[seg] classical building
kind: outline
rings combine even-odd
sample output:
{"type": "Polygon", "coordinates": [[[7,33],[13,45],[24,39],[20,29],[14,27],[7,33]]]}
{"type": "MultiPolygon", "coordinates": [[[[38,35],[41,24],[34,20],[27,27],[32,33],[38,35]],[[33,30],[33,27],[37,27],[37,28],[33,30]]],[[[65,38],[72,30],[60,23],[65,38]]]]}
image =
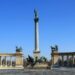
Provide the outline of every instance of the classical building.
{"type": "Polygon", "coordinates": [[[23,58],[22,49],[17,47],[16,48],[16,53],[1,53],[0,56],[0,69],[23,69],[23,58]]]}
{"type": "Polygon", "coordinates": [[[59,52],[58,50],[58,46],[56,45],[55,47],[51,47],[51,52],[52,50],[51,55],[51,57],[52,65],[56,65],[70,67],[74,67],[75,65],[75,52],[59,52]]]}

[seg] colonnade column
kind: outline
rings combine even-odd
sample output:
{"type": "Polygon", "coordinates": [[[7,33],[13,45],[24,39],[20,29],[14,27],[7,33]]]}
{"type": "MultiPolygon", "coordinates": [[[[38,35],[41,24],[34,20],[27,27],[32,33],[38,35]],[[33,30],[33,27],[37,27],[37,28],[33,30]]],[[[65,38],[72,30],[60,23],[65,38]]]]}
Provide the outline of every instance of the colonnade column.
{"type": "Polygon", "coordinates": [[[0,55],[0,64],[2,67],[2,60],[0,55]]]}
{"type": "Polygon", "coordinates": [[[1,67],[2,65],[2,55],[1,57],[1,67]]]}
{"type": "Polygon", "coordinates": [[[10,56],[10,66],[12,66],[12,56],[10,56]]]}
{"type": "Polygon", "coordinates": [[[67,67],[69,64],[69,55],[67,55],[67,67]]]}
{"type": "Polygon", "coordinates": [[[62,66],[64,66],[64,55],[62,55],[62,66]]]}
{"type": "Polygon", "coordinates": [[[75,64],[74,54],[73,57],[73,64],[75,64]]]}
{"type": "Polygon", "coordinates": [[[72,55],[72,67],[74,64],[74,55],[72,55]]]}
{"type": "Polygon", "coordinates": [[[7,57],[5,55],[5,65],[7,68],[7,57]]]}

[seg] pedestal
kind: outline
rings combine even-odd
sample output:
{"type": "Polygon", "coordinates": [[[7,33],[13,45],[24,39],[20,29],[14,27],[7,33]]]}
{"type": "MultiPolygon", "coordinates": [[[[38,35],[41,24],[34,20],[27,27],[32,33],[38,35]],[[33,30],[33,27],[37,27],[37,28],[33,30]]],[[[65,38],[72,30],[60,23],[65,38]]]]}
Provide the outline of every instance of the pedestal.
{"type": "Polygon", "coordinates": [[[40,51],[35,51],[33,52],[34,56],[34,59],[35,61],[39,59],[40,57],[40,51]]]}

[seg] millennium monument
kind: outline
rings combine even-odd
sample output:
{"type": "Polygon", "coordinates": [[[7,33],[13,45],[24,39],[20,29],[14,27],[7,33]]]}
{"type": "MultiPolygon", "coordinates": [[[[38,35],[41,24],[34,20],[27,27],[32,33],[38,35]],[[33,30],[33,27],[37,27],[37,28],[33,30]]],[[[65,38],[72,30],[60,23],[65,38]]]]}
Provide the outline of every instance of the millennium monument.
{"type": "Polygon", "coordinates": [[[44,57],[40,57],[40,53],[39,42],[39,23],[38,25],[39,21],[38,13],[35,9],[34,12],[34,28],[35,32],[34,30],[35,36],[35,40],[34,38],[35,42],[34,41],[35,45],[33,53],[33,57],[28,56],[30,57],[24,60],[28,60],[24,62],[23,53],[22,52],[22,48],[20,47],[21,48],[16,47],[16,52],[14,53],[0,53],[0,69],[17,69],[32,68],[43,68],[48,69],[46,68],[51,68],[58,65],[60,66],[67,67],[75,67],[75,52],[59,52],[58,50],[58,46],[57,45],[53,46],[55,47],[51,46],[51,52],[52,50],[51,55],[51,60],[49,61],[44,57]]]}
{"type": "Polygon", "coordinates": [[[40,58],[40,54],[39,43],[39,28],[38,24],[39,20],[37,11],[35,9],[34,11],[34,15],[35,15],[34,19],[35,27],[35,49],[33,53],[34,57],[34,60],[38,60],[40,58]]]}

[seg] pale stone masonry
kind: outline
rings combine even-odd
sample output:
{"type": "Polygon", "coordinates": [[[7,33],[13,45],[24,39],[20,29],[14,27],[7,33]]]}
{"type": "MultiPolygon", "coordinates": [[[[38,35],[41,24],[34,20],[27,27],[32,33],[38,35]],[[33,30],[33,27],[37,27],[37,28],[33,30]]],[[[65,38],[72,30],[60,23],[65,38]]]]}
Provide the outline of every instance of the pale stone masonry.
{"type": "Polygon", "coordinates": [[[16,53],[1,53],[0,56],[0,69],[23,69],[23,56],[22,51],[19,50],[19,47],[17,51],[16,49],[16,53]]]}
{"type": "Polygon", "coordinates": [[[62,66],[68,66],[75,67],[75,52],[58,52],[58,46],[54,46],[56,47],[51,47],[51,51],[52,51],[51,55],[52,65],[59,65],[60,64],[62,66]]]}
{"type": "Polygon", "coordinates": [[[33,53],[34,55],[34,60],[36,60],[40,58],[40,54],[39,43],[39,31],[38,22],[39,20],[38,15],[36,10],[34,10],[34,14],[35,16],[34,20],[35,26],[35,48],[33,53]]]}

